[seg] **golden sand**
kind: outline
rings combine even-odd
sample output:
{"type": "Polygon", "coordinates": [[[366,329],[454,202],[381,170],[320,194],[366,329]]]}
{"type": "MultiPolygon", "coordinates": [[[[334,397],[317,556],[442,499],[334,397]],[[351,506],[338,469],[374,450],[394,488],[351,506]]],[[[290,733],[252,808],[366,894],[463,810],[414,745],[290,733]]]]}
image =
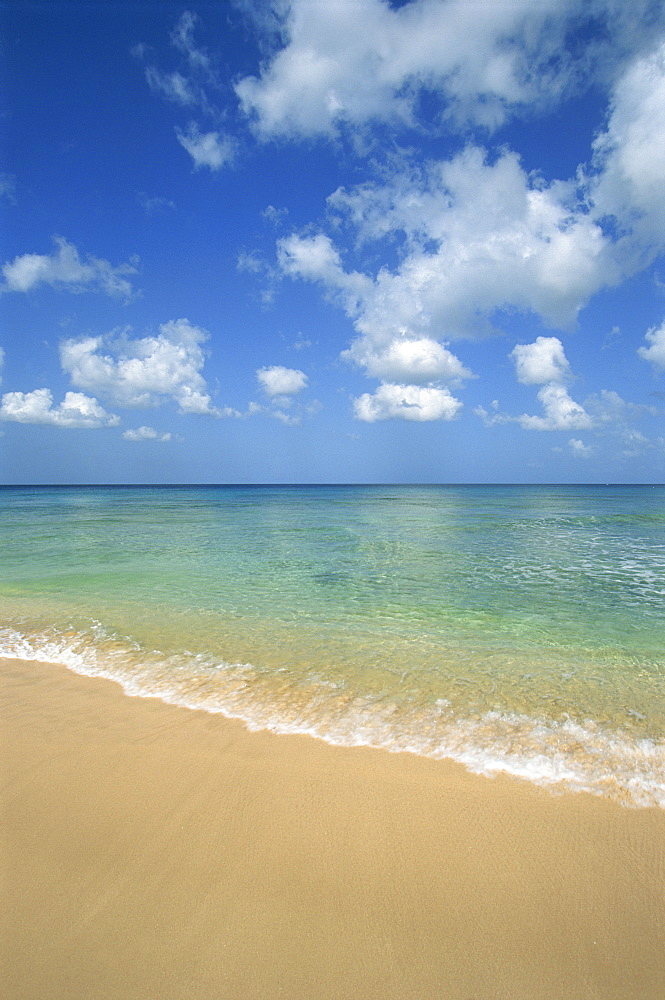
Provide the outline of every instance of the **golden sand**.
{"type": "Polygon", "coordinates": [[[0,993],[9,1000],[291,1000],[663,1000],[665,993],[665,812],[630,809],[582,794],[555,795],[516,779],[475,777],[458,764],[375,750],[334,748],[308,737],[254,733],[222,717],[125,696],[115,683],[75,676],[62,667],[0,660],[3,701],[2,745],[3,951],[0,993]]]}

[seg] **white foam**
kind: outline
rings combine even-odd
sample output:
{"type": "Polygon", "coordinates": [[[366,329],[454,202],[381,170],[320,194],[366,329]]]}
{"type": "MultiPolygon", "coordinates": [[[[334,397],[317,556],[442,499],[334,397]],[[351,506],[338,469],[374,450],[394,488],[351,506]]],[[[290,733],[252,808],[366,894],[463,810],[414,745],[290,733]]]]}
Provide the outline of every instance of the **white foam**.
{"type": "Polygon", "coordinates": [[[128,696],[157,697],[167,703],[215,713],[242,720],[249,729],[310,735],[337,746],[368,746],[458,761],[474,772],[490,776],[502,772],[545,786],[601,795],[634,807],[665,806],[665,745],[624,732],[604,729],[592,720],[555,722],[512,713],[488,712],[477,718],[457,718],[444,698],[419,710],[348,691],[324,681],[295,686],[282,674],[258,671],[250,664],[232,664],[212,660],[201,654],[166,656],[159,651],[143,652],[135,645],[109,637],[98,623],[87,634],[49,630],[31,633],[0,627],[0,656],[62,664],[78,674],[101,677],[119,682],[128,696]]]}

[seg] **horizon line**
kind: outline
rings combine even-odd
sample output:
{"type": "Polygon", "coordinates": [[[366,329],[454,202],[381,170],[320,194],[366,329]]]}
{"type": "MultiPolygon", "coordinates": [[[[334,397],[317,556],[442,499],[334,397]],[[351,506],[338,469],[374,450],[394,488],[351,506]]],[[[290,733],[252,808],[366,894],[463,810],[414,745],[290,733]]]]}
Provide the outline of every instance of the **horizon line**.
{"type": "Polygon", "coordinates": [[[501,481],[463,482],[446,481],[436,482],[400,482],[390,481],[368,482],[334,482],[167,482],[65,483],[0,483],[0,489],[63,488],[180,488],[188,487],[201,488],[251,488],[280,487],[284,488],[303,487],[337,487],[341,488],[356,487],[493,487],[499,486],[522,487],[626,487],[645,486],[649,487],[664,486],[664,482],[603,482],[505,482],[501,481]]]}

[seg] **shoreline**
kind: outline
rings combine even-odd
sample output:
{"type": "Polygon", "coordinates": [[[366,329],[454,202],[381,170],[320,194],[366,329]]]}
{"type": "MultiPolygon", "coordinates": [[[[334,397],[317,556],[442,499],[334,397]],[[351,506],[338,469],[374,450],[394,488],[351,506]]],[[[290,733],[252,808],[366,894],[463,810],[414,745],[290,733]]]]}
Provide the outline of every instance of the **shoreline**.
{"type": "MultiPolygon", "coordinates": [[[[215,657],[201,657],[192,653],[176,654],[176,664],[157,649],[142,652],[137,663],[134,648],[110,639],[100,653],[84,632],[58,638],[44,633],[28,637],[9,626],[2,631],[0,660],[17,658],[65,667],[81,677],[105,679],[119,684],[126,696],[160,700],[167,705],[202,711],[239,721],[250,731],[311,737],[336,747],[364,747],[460,763],[472,773],[489,777],[503,775],[525,780],[555,793],[587,792],[632,808],[665,807],[665,743],[662,738],[593,722],[592,718],[548,718],[544,715],[493,709],[465,716],[442,715],[439,705],[421,706],[418,713],[395,716],[396,703],[381,707],[360,695],[356,704],[341,692],[336,704],[327,684],[290,690],[286,698],[278,683],[273,688],[252,665],[250,652],[242,648],[217,672],[215,657]],[[165,660],[170,660],[167,675],[162,672],[165,660]]],[[[647,717],[633,711],[642,721],[647,717]]]]}
{"type": "Polygon", "coordinates": [[[489,778],[470,773],[459,763],[363,747],[337,747],[307,736],[251,732],[234,719],[124,694],[116,682],[71,673],[65,666],[0,659],[3,695],[2,810],[5,895],[3,985],[11,1000],[107,1000],[285,997],[306,1000],[469,1000],[654,1000],[665,992],[665,812],[656,808],[629,809],[582,792],[557,794],[503,774],[489,778]]]}

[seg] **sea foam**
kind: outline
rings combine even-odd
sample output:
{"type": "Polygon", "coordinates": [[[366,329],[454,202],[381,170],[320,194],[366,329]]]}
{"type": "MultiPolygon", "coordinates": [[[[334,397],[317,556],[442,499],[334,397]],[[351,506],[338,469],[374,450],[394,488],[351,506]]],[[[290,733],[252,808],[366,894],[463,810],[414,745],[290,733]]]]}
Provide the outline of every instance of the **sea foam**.
{"type": "Polygon", "coordinates": [[[388,696],[355,692],[341,684],[315,678],[297,682],[282,672],[261,670],[249,663],[228,663],[204,654],[189,652],[167,654],[116,638],[96,622],[86,633],[77,630],[0,628],[0,656],[61,664],[78,674],[114,680],[131,696],[156,697],[167,703],[242,720],[250,730],[268,730],[278,734],[305,734],[339,746],[366,746],[436,758],[448,758],[464,764],[470,771],[488,776],[505,773],[557,791],[585,792],[609,798],[626,806],[665,808],[665,743],[635,736],[626,730],[607,728],[590,719],[580,722],[569,719],[558,721],[511,712],[458,713],[441,697],[431,704],[405,705],[388,696]]]}

